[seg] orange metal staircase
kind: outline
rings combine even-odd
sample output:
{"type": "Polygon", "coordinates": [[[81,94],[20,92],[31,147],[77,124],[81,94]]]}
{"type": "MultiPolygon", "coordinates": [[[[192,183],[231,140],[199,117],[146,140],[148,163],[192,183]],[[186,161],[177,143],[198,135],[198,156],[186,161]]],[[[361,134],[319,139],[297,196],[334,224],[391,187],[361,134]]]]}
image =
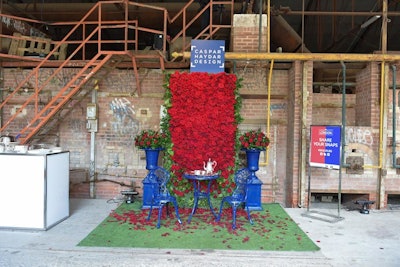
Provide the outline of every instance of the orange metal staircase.
{"type": "MultiPolygon", "coordinates": [[[[6,122],[1,127],[0,132],[4,132],[14,123],[18,123],[18,115],[29,107],[34,107],[34,112],[26,126],[21,129],[17,134],[18,140],[21,144],[26,144],[36,135],[44,135],[57,125],[57,122],[73,109],[74,103],[83,99],[97,84],[96,74],[107,64],[109,70],[116,66],[121,60],[116,60],[110,61],[111,57],[116,57],[128,54],[128,30],[137,28],[136,21],[128,21],[124,24],[115,25],[107,24],[103,25],[101,19],[101,7],[105,4],[110,4],[111,1],[106,3],[100,2],[95,5],[87,14],[65,37],[16,87],[4,100],[0,105],[0,110],[18,96],[18,93],[23,92],[24,88],[31,87],[34,83],[34,91],[6,122]],[[38,77],[45,64],[58,50],[60,46],[68,42],[69,37],[77,31],[87,20],[89,16],[94,14],[98,16],[97,24],[94,30],[90,32],[63,63],[44,81],[40,81],[38,77]],[[41,102],[40,96],[51,83],[52,80],[73,60],[74,56],[83,50],[87,44],[92,43],[94,39],[98,44],[98,51],[96,55],[86,62],[68,82],[57,91],[52,91],[52,98],[44,106],[41,102]],[[114,28],[118,27],[122,28],[126,28],[124,39],[120,41],[125,43],[123,51],[102,51],[101,32],[110,27],[114,28]]],[[[135,40],[130,40],[131,44],[135,44],[135,40]]]]}
{"type": "MultiPolygon", "coordinates": [[[[134,2],[123,0],[117,1],[99,1],[88,12],[53,49],[46,57],[39,61],[37,66],[8,94],[0,105],[0,111],[7,105],[11,105],[14,99],[18,98],[25,88],[30,88],[34,90],[15,111],[13,115],[9,116],[0,129],[0,133],[11,132],[18,136],[18,141],[22,144],[32,142],[33,138],[39,138],[44,136],[57,126],[66,115],[73,110],[74,106],[87,96],[92,90],[98,86],[100,80],[106,77],[108,73],[118,66],[120,62],[126,59],[132,64],[136,79],[136,90],[140,92],[137,64],[139,60],[148,59],[159,61],[159,65],[163,70],[166,50],[166,40],[164,40],[163,49],[156,54],[150,54],[136,53],[138,49],[138,31],[146,31],[151,33],[167,35],[167,24],[176,22],[178,18],[182,18],[183,30],[176,35],[173,40],[181,37],[185,38],[186,32],[195,19],[199,19],[199,14],[187,21],[186,11],[189,6],[195,4],[194,0],[189,1],[182,10],[174,18],[170,19],[167,12],[164,8],[154,7],[155,11],[163,12],[165,24],[162,30],[147,29],[139,26],[137,20],[130,20],[128,14],[131,7],[152,8],[153,7],[134,2]],[[76,47],[64,61],[43,81],[39,79],[40,73],[58,52],[60,47],[67,45],[76,47]],[[58,89],[52,89],[51,82],[66,68],[73,66],[78,56],[83,55],[80,62],[85,64],[80,66],[73,77],[58,89]],[[118,5],[125,13],[123,21],[104,21],[102,12],[104,5],[118,5]],[[103,32],[108,29],[121,29],[124,33],[120,40],[102,40],[103,32]],[[97,47],[97,53],[89,59],[84,58],[88,45],[97,47]],[[19,115],[28,109],[28,123],[24,126],[20,125],[19,115]],[[121,45],[120,49],[111,51],[103,48],[104,44],[115,43],[121,45]],[[48,92],[50,87],[51,99],[43,103],[41,98],[44,92],[48,92]],[[82,40],[76,41],[70,37],[83,33],[82,40]],[[93,21],[93,17],[98,18],[93,21]],[[29,111],[33,108],[33,112],[29,111]]],[[[196,38],[203,35],[209,30],[209,34],[205,39],[209,39],[221,28],[225,29],[232,26],[228,25],[211,25],[203,30],[196,38]]],[[[206,8],[213,8],[213,0],[199,13],[204,12],[206,8]]],[[[183,51],[190,45],[183,42],[181,51],[183,51]]],[[[220,3],[230,4],[233,11],[233,1],[219,2],[220,3]]],[[[212,17],[210,23],[212,24],[212,17]]]]}

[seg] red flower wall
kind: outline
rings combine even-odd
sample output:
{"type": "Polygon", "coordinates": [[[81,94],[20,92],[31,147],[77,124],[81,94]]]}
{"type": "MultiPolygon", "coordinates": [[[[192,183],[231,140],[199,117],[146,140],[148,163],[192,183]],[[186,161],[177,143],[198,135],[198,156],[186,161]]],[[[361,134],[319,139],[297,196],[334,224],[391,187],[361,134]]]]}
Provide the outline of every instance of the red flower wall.
{"type": "Polygon", "coordinates": [[[217,162],[216,171],[221,171],[221,176],[214,185],[213,189],[215,193],[220,194],[222,188],[230,192],[234,185],[228,178],[234,172],[235,158],[235,140],[237,125],[234,112],[235,98],[235,91],[237,79],[235,75],[223,73],[216,74],[200,73],[180,73],[176,72],[170,76],[169,82],[169,86],[171,93],[171,106],[168,110],[170,118],[169,124],[173,153],[171,170],[175,173],[174,190],[177,195],[181,196],[188,192],[191,187],[186,187],[186,190],[179,189],[179,184],[185,181],[182,177],[183,172],[199,169],[203,169],[203,162],[210,158],[217,162]]]}

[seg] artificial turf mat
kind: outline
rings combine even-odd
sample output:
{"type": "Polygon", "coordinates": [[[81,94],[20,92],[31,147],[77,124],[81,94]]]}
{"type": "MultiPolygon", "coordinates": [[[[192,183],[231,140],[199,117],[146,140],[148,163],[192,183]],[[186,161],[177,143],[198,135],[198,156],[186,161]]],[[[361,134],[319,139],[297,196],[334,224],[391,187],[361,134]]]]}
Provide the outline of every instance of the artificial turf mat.
{"type": "Polygon", "coordinates": [[[168,218],[164,209],[160,229],[156,228],[158,209],[153,209],[151,219],[147,222],[148,209],[141,210],[141,204],[137,202],[131,204],[123,203],[77,245],[82,246],[152,248],[193,249],[250,250],[285,251],[315,251],[319,249],[289,216],[279,204],[263,204],[263,211],[252,211],[251,214],[254,224],[250,224],[243,209],[239,209],[237,215],[237,230],[232,230],[232,217],[230,208],[224,209],[220,222],[216,222],[210,210],[203,208],[198,208],[192,219],[191,223],[186,222],[192,209],[188,208],[180,208],[179,212],[182,220],[182,225],[177,222],[174,211],[171,207],[168,218]]]}

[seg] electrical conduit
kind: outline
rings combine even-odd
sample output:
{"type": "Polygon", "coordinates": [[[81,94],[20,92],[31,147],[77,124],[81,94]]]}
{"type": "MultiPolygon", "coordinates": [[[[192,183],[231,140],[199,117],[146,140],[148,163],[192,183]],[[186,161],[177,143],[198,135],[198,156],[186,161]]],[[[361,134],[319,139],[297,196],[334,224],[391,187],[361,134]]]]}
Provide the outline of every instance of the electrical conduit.
{"type": "Polygon", "coordinates": [[[395,65],[391,65],[392,71],[392,98],[392,158],[393,162],[392,163],[394,168],[398,169],[400,166],[398,163],[397,165],[396,156],[396,152],[397,154],[396,147],[396,115],[397,117],[396,111],[397,107],[396,94],[396,71],[397,69],[395,65]]]}

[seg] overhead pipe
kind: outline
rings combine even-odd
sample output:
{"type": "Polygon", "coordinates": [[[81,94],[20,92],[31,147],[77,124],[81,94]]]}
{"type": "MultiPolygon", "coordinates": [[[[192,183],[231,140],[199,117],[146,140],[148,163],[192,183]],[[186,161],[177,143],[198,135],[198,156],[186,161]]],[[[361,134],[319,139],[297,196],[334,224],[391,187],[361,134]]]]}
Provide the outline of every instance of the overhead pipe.
{"type": "MultiPolygon", "coordinates": [[[[297,60],[310,61],[324,61],[337,62],[341,61],[364,62],[364,61],[371,62],[377,62],[384,61],[391,62],[400,61],[400,54],[351,54],[329,53],[276,53],[238,52],[225,52],[225,60],[278,60],[284,62],[293,62],[297,60]]],[[[184,52],[173,52],[172,55],[174,58],[178,57],[191,58],[191,52],[186,51],[184,52]]]]}
{"type": "Polygon", "coordinates": [[[396,101],[396,71],[397,69],[395,65],[391,65],[392,73],[392,92],[392,108],[393,112],[392,113],[392,150],[393,168],[397,169],[400,168],[400,164],[397,164],[396,159],[396,153],[397,155],[396,146],[396,110],[397,106],[396,101]]]}
{"type": "Polygon", "coordinates": [[[283,51],[297,53],[295,52],[312,53],[305,46],[302,39],[299,35],[281,15],[273,15],[275,16],[270,16],[269,20],[270,24],[270,38],[273,39],[276,44],[281,47],[283,51]]]}
{"type": "Polygon", "coordinates": [[[351,43],[348,47],[346,51],[346,53],[350,53],[355,47],[358,43],[364,34],[368,29],[368,27],[381,17],[380,15],[375,15],[370,18],[360,26],[357,33],[351,43]]]}

